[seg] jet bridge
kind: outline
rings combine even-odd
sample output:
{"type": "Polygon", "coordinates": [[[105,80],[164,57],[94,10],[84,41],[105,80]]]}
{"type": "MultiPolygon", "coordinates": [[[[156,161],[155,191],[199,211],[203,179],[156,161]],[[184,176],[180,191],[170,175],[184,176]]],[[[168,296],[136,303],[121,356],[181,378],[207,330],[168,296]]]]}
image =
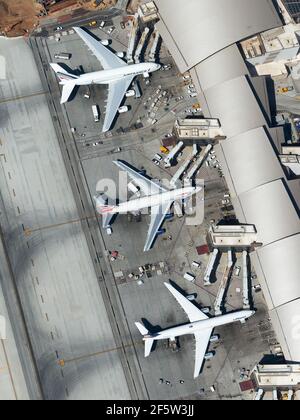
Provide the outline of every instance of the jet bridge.
{"type": "Polygon", "coordinates": [[[194,145],[192,155],[186,159],[186,160],[184,163],[178,170],[175,174],[170,182],[170,185],[175,188],[176,187],[178,182],[186,171],[195,157],[196,157],[199,152],[197,145],[194,145]]]}
{"type": "Polygon", "coordinates": [[[243,308],[246,309],[250,309],[249,292],[249,281],[248,262],[248,253],[247,251],[243,251],[243,297],[243,308]]]}
{"type": "Polygon", "coordinates": [[[205,286],[213,284],[211,282],[211,275],[213,271],[215,265],[219,252],[219,250],[218,249],[214,249],[213,253],[210,256],[209,265],[208,263],[204,277],[204,284],[207,285],[205,286]]]}
{"type": "Polygon", "coordinates": [[[134,58],[135,63],[140,63],[141,54],[146,41],[148,35],[150,31],[151,30],[147,27],[146,27],[143,32],[138,44],[134,58]]]}
{"type": "Polygon", "coordinates": [[[160,37],[160,35],[157,29],[154,30],[152,37],[152,44],[149,56],[149,61],[151,62],[155,62],[156,60],[157,49],[160,37]]]}
{"type": "Polygon", "coordinates": [[[172,162],[185,146],[184,142],[182,141],[180,141],[172,150],[167,156],[164,160],[165,166],[167,168],[171,167],[172,162]]]}
{"type": "Polygon", "coordinates": [[[139,23],[138,14],[135,14],[134,19],[132,22],[132,29],[130,34],[130,38],[128,47],[127,56],[127,63],[129,64],[134,64],[133,55],[136,43],[136,39],[139,26],[139,23]]]}
{"type": "Polygon", "coordinates": [[[198,159],[193,167],[192,167],[187,176],[185,179],[187,181],[191,181],[199,169],[200,169],[207,157],[212,148],[212,145],[208,145],[201,153],[198,159]]]}
{"type": "Polygon", "coordinates": [[[229,250],[227,254],[228,261],[227,262],[227,266],[220,285],[215,303],[215,308],[214,306],[215,311],[215,315],[218,316],[222,315],[222,307],[223,301],[227,286],[229,280],[232,272],[233,263],[232,250],[229,250]]]}

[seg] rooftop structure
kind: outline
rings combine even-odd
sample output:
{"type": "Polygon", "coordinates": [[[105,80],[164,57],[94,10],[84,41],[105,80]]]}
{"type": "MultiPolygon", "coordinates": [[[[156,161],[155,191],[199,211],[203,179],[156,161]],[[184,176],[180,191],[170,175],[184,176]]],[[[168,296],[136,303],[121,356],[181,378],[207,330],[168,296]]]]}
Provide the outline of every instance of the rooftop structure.
{"type": "Polygon", "coordinates": [[[151,21],[159,19],[158,18],[158,12],[156,7],[153,1],[150,1],[140,5],[138,9],[138,13],[141,19],[144,23],[147,23],[151,21]]]}
{"type": "Polygon", "coordinates": [[[300,1],[298,0],[281,0],[283,5],[289,14],[296,23],[300,22],[300,1]]]}
{"type": "Polygon", "coordinates": [[[289,23],[291,24],[275,29],[270,30],[240,42],[245,56],[250,64],[255,65],[259,75],[269,75],[276,76],[289,73],[286,67],[288,65],[293,65],[293,66],[299,62],[299,36],[300,24],[289,23]]]}
{"type": "Polygon", "coordinates": [[[257,240],[257,232],[254,225],[212,225],[209,230],[209,242],[212,244],[213,248],[221,249],[224,248],[236,248],[241,249],[252,248],[256,244],[257,240]]]}
{"type": "Polygon", "coordinates": [[[285,166],[290,169],[293,174],[297,176],[300,176],[300,144],[295,144],[297,145],[287,145],[282,147],[282,153],[280,156],[281,163],[285,166]]]}
{"type": "Polygon", "coordinates": [[[289,389],[300,390],[300,365],[290,365],[284,364],[280,365],[258,365],[254,370],[252,376],[254,381],[258,387],[266,391],[274,388],[281,388],[281,390],[285,390],[289,389]]]}
{"type": "Polygon", "coordinates": [[[178,0],[156,0],[161,19],[157,26],[164,40],[182,72],[189,70],[193,78],[205,117],[219,119],[227,139],[215,147],[220,162],[229,188],[237,217],[240,223],[255,225],[257,230],[257,241],[264,245],[251,254],[252,262],[261,282],[274,328],[287,360],[300,361],[300,336],[295,333],[300,314],[300,267],[298,262],[300,245],[300,232],[299,209],[293,190],[293,183],[287,178],[278,158],[281,144],[285,142],[283,128],[272,126],[274,121],[267,80],[263,77],[253,77],[248,69],[238,45],[240,41],[266,31],[282,26],[282,21],[271,0],[228,0],[226,9],[220,7],[220,2],[215,0],[208,3],[203,0],[191,1],[184,5],[178,0]]]}
{"type": "Polygon", "coordinates": [[[189,140],[215,140],[224,139],[224,133],[221,128],[220,123],[217,119],[208,119],[190,118],[182,120],[177,120],[175,123],[175,132],[178,138],[184,140],[184,139],[189,140]]]}

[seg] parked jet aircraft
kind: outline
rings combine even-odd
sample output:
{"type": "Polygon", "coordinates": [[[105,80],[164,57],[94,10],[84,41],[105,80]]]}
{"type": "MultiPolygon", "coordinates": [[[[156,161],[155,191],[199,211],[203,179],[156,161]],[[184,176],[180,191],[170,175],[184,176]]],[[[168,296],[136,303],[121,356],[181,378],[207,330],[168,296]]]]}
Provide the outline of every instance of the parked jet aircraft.
{"type": "Polygon", "coordinates": [[[76,86],[96,84],[108,84],[109,89],[107,102],[105,119],[103,127],[103,132],[109,131],[124,97],[135,77],[139,75],[144,75],[144,77],[149,77],[149,74],[160,69],[161,65],[154,63],[144,63],[128,65],[121,59],[98,41],[82,29],[78,27],[73,28],[100,62],[104,70],[81,75],[79,76],[68,72],[58,64],[54,63],[49,63],[58,76],[61,85],[63,85],[61,104],[67,102],[73,91],[76,86]]]}
{"type": "Polygon", "coordinates": [[[151,208],[151,221],[144,250],[145,253],[151,249],[159,230],[172,206],[175,201],[182,201],[198,193],[203,188],[199,187],[189,187],[170,191],[159,185],[154,182],[130,166],[125,162],[119,160],[114,162],[120,169],[126,171],[131,179],[137,184],[145,196],[131,201],[112,206],[113,205],[106,204],[106,201],[100,196],[94,198],[95,200],[98,213],[103,216],[103,227],[106,228],[110,226],[111,221],[115,214],[132,212],[136,212],[146,208],[151,208]]]}
{"type": "Polygon", "coordinates": [[[152,334],[142,324],[137,322],[136,325],[142,335],[145,342],[145,357],[149,356],[152,350],[153,345],[155,340],[163,340],[167,339],[175,341],[176,337],[193,334],[195,336],[196,344],[195,366],[194,375],[195,380],[199,376],[211,337],[214,328],[236,322],[244,323],[249,318],[255,314],[255,311],[246,310],[213,318],[210,318],[206,315],[170,284],[165,283],[165,285],[185,311],[191,323],[182,326],[176,327],[152,334]]]}

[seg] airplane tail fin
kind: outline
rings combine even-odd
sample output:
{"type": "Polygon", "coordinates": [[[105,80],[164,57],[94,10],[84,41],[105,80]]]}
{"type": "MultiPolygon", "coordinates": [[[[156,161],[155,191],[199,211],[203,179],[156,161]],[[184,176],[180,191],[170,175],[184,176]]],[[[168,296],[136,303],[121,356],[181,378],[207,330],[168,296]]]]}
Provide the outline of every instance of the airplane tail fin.
{"type": "Polygon", "coordinates": [[[61,100],[61,104],[62,104],[66,103],[69,99],[76,85],[76,81],[79,77],[74,74],[72,74],[66,71],[63,67],[56,63],[50,63],[50,65],[57,75],[60,81],[60,84],[63,85],[62,95],[61,100]]]}
{"type": "Polygon", "coordinates": [[[135,324],[138,329],[143,336],[145,336],[149,334],[149,332],[145,327],[144,325],[138,322],[135,323],[135,324]]]}
{"type": "Polygon", "coordinates": [[[96,204],[97,212],[102,215],[102,227],[105,229],[111,227],[112,220],[116,214],[109,212],[109,207],[111,210],[111,206],[108,205],[108,196],[107,198],[104,194],[100,195],[100,193],[98,196],[94,196],[94,200],[96,204]]]}
{"type": "Polygon", "coordinates": [[[143,335],[145,343],[145,357],[148,357],[150,354],[152,350],[155,339],[150,337],[147,337],[148,334],[149,336],[149,331],[146,329],[144,325],[138,322],[135,323],[136,326],[139,330],[142,335],[143,335]]]}
{"type": "Polygon", "coordinates": [[[50,63],[50,65],[56,74],[62,84],[68,83],[68,82],[73,80],[73,81],[79,78],[77,75],[71,73],[66,70],[60,65],[56,63],[50,63]]]}

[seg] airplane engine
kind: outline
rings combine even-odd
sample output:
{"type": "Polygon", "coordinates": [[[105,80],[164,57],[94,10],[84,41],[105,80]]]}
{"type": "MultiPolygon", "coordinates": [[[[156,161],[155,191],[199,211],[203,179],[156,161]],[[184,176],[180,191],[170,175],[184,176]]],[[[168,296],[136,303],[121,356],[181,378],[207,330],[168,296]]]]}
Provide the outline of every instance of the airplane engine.
{"type": "Polygon", "coordinates": [[[143,75],[144,78],[147,79],[150,77],[149,72],[144,72],[143,75]]]}

